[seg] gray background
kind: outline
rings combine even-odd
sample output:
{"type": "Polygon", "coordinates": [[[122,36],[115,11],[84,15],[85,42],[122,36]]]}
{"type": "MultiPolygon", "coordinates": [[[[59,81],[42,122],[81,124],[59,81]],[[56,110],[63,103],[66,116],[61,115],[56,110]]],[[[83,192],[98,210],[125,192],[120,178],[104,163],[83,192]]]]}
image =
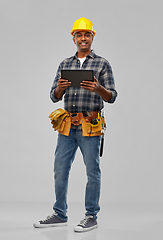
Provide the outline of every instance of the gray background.
{"type": "MultiPolygon", "coordinates": [[[[162,44],[163,40],[162,25],[163,20],[162,13],[162,1],[136,0],[122,0],[81,1],[23,0],[0,0],[0,27],[1,31],[0,46],[0,63],[1,67],[0,76],[1,92],[0,96],[1,118],[1,127],[0,142],[1,146],[0,157],[0,201],[11,201],[50,202],[54,201],[53,178],[53,157],[58,133],[52,130],[48,116],[55,109],[63,106],[63,103],[53,104],[49,97],[49,92],[59,64],[63,59],[72,55],[77,51],[73,43],[70,31],[75,20],[83,16],[90,19],[93,23],[97,34],[94,39],[93,48],[96,53],[108,59],[112,67],[116,83],[116,88],[119,94],[116,102],[112,105],[106,104],[105,109],[107,124],[104,155],[101,160],[102,178],[101,202],[129,202],[162,203],[163,199],[163,181],[162,171],[163,167],[162,144],[162,120],[163,115],[162,104],[162,63],[163,49],[162,44]]],[[[68,199],[72,202],[84,202],[85,180],[86,182],[85,170],[80,152],[78,152],[70,175],[68,199]]]]}

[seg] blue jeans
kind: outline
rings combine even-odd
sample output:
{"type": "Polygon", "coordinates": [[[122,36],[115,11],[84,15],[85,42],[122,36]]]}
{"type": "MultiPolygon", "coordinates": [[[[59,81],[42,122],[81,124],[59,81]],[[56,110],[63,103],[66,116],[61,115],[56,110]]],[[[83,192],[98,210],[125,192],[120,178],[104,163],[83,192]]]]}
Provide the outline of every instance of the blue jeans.
{"type": "Polygon", "coordinates": [[[53,207],[54,211],[59,214],[57,215],[62,219],[67,220],[67,194],[69,173],[71,168],[71,166],[74,160],[77,149],[79,147],[83,156],[84,163],[86,167],[87,178],[87,182],[85,196],[85,203],[86,215],[92,215],[96,220],[97,216],[96,216],[100,209],[99,204],[100,191],[101,179],[101,173],[99,165],[99,156],[101,136],[97,136],[89,137],[82,137],[82,129],[77,129],[79,128],[73,129],[71,128],[69,136],[65,136],[58,133],[58,140],[56,150],[55,152],[54,171],[55,189],[56,201],[53,207]]]}

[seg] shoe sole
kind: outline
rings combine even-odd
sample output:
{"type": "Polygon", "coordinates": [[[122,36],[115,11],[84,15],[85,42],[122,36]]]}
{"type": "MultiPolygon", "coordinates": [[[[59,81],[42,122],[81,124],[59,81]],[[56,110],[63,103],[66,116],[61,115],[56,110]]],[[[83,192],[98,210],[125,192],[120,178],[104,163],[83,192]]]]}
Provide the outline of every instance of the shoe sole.
{"type": "Polygon", "coordinates": [[[80,229],[74,228],[74,232],[87,232],[92,230],[98,228],[98,225],[94,225],[96,226],[93,226],[89,228],[82,228],[80,229]]]}
{"type": "Polygon", "coordinates": [[[33,224],[33,227],[38,228],[43,228],[54,227],[58,227],[67,226],[67,223],[56,223],[54,224],[33,224]]]}

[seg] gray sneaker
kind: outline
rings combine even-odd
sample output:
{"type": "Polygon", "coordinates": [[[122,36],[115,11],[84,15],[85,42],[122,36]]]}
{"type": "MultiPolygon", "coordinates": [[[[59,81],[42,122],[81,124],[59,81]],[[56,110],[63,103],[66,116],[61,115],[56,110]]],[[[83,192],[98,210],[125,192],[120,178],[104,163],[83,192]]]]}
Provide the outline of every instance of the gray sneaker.
{"type": "Polygon", "coordinates": [[[93,216],[84,216],[86,217],[82,220],[81,221],[74,229],[75,232],[86,232],[94,229],[98,227],[97,222],[97,221],[93,219],[93,216]]]}
{"type": "Polygon", "coordinates": [[[67,224],[67,220],[62,220],[57,217],[58,214],[56,213],[51,214],[53,215],[48,216],[45,220],[41,220],[37,223],[35,223],[32,225],[36,228],[44,228],[51,227],[62,226],[66,226],[67,224]]]}

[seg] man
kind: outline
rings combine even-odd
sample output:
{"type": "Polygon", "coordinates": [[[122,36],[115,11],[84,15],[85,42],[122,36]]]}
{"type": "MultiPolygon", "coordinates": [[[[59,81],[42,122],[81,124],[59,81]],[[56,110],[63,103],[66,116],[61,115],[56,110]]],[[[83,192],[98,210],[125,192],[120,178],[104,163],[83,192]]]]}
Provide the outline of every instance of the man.
{"type": "Polygon", "coordinates": [[[91,21],[85,18],[80,18],[74,22],[71,32],[74,44],[77,46],[77,53],[72,57],[68,58],[61,62],[58,69],[50,94],[51,99],[55,103],[59,101],[64,97],[64,109],[70,114],[66,121],[71,121],[69,125],[71,129],[69,129],[67,134],[64,134],[64,131],[59,131],[57,145],[55,153],[54,171],[55,187],[56,201],[53,207],[54,212],[53,214],[37,224],[34,224],[35,227],[46,227],[67,225],[67,193],[69,172],[74,159],[77,148],[79,147],[82,153],[85,166],[86,166],[87,178],[88,179],[86,187],[85,200],[85,205],[86,213],[84,218],[74,229],[75,232],[85,232],[97,228],[97,214],[100,209],[99,203],[100,193],[100,182],[101,176],[99,164],[99,157],[101,138],[101,132],[100,125],[95,127],[92,123],[92,119],[97,119],[97,124],[101,121],[101,111],[104,106],[104,102],[112,103],[116,100],[117,93],[115,89],[114,80],[111,68],[107,60],[95,54],[91,49],[94,37],[96,32],[91,21]],[[93,70],[94,76],[94,81],[82,81],[79,88],[73,88],[68,80],[61,79],[61,70],[70,69],[93,70]],[[89,134],[85,133],[87,128],[89,134]],[[74,117],[76,121],[72,121],[74,117]]]}

